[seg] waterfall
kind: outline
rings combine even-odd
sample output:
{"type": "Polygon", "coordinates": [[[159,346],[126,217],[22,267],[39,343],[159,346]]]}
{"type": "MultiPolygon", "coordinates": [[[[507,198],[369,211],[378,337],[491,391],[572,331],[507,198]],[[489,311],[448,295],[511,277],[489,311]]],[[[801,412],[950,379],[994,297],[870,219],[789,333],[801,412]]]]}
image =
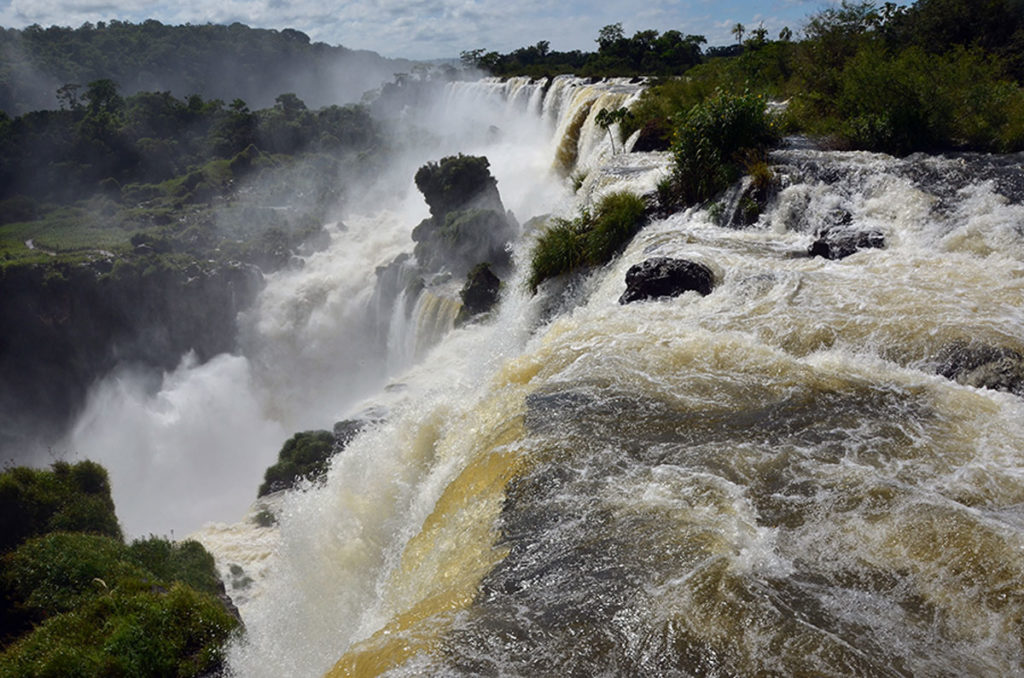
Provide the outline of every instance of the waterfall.
{"type": "MultiPolygon", "coordinates": [[[[1024,666],[1024,299],[1024,196],[1019,186],[1021,156],[910,156],[828,152],[793,145],[771,155],[777,191],[747,229],[722,218],[729,199],[653,220],[615,260],[565,284],[549,283],[531,297],[524,286],[533,232],[514,243],[515,272],[504,284],[500,306],[488,320],[452,328],[456,293],[429,290],[386,311],[385,357],[363,372],[353,321],[371,307],[372,271],[404,251],[413,208],[348,222],[327,250],[273,279],[251,318],[251,361],[278,411],[318,407],[319,416],[374,412],[371,423],[334,458],[327,480],[262,500],[251,510],[273,512],[276,526],[214,524],[198,535],[215,554],[242,611],[248,634],[229,648],[229,664],[237,676],[462,675],[1018,675],[1024,666]],[[704,262],[716,275],[714,292],[620,305],[626,270],[654,255],[704,262]],[[808,256],[808,247],[823,228],[834,225],[879,233],[886,245],[837,260],[808,256]],[[355,388],[347,378],[349,359],[367,384],[355,388]]],[[[473,136],[464,151],[489,155],[502,196],[522,219],[548,212],[568,214],[612,189],[652,192],[671,161],[666,153],[616,154],[593,119],[599,108],[626,104],[639,87],[561,77],[545,82],[488,80],[453,85],[442,104],[454,125],[484,114],[500,117],[501,134],[473,136]],[[577,193],[562,176],[587,172],[577,193]]]]}

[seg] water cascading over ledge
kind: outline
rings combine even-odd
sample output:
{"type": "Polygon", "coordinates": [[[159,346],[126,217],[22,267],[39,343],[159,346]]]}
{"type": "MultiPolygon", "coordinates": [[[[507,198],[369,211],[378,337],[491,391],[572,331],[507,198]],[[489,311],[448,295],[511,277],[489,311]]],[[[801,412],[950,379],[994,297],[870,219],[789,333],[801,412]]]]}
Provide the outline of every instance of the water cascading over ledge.
{"type": "Polygon", "coordinates": [[[519,268],[492,320],[452,332],[401,377],[404,388],[379,395],[391,417],[361,434],[337,457],[325,487],[281,497],[279,551],[262,595],[244,610],[250,637],[231,651],[237,675],[747,675],[1004,676],[1024,671],[1024,401],[1011,393],[965,385],[937,373],[951,346],[1024,353],[1024,204],[1002,171],[971,158],[913,158],[789,149],[772,156],[782,190],[748,230],[719,227],[715,209],[693,209],[649,224],[617,260],[585,277],[560,315],[541,321],[553,285],[528,298],[519,268]],[[619,305],[626,269],[652,255],[686,258],[710,265],[718,281],[714,293],[619,305]],[[835,261],[806,256],[815,230],[838,214],[857,227],[882,231],[887,245],[835,261]]]}

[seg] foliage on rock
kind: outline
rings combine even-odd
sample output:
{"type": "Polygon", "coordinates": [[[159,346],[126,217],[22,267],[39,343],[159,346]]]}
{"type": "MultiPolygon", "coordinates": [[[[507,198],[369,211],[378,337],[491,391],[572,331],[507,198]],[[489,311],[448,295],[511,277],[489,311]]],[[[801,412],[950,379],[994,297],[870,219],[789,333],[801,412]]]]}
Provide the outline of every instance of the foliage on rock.
{"type": "Polygon", "coordinates": [[[591,211],[584,210],[578,217],[571,219],[556,218],[540,235],[532,251],[530,274],[526,283],[533,293],[544,280],[584,267],[604,264],[623,248],[643,225],[646,219],[646,207],[642,198],[627,192],[619,192],[604,196],[591,211]]]}
{"type": "Polygon", "coordinates": [[[223,590],[211,555],[197,542],[174,543],[155,537],[124,544],[114,514],[106,471],[93,461],[72,465],[57,463],[51,471],[21,468],[8,469],[0,477],[4,519],[13,524],[23,523],[28,527],[16,532],[4,531],[6,552],[0,561],[0,676],[202,676],[221,668],[221,648],[240,622],[221,598],[223,590]]]}
{"type": "Polygon", "coordinates": [[[73,465],[59,461],[49,470],[16,467],[0,472],[0,554],[9,551],[27,539],[55,531],[77,531],[121,539],[121,533],[110,492],[110,483],[106,470],[96,462],[84,461],[73,465]]]}
{"type": "Polygon", "coordinates": [[[258,497],[292,487],[303,478],[316,478],[326,472],[329,460],[335,450],[335,438],[329,430],[299,432],[287,440],[279,453],[278,462],[266,469],[264,480],[259,489],[258,497]]]}
{"type": "Polygon", "coordinates": [[[457,276],[463,276],[476,265],[486,262],[502,270],[511,264],[506,245],[516,236],[516,225],[505,212],[486,157],[460,155],[443,158],[439,163],[427,163],[416,172],[415,181],[430,209],[431,217],[421,222],[413,231],[412,236],[416,244],[414,253],[420,266],[431,273],[446,269],[457,276]]]}

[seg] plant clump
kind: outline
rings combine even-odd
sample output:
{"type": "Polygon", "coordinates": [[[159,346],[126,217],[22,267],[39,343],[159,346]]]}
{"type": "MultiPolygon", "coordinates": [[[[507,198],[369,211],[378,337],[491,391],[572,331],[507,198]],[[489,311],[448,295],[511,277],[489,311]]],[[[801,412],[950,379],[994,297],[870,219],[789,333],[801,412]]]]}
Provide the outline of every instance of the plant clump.
{"type": "Polygon", "coordinates": [[[674,164],[668,187],[660,189],[662,200],[669,199],[676,203],[665,207],[693,205],[707,201],[726,188],[742,175],[752,156],[762,156],[779,138],[776,122],[768,111],[764,96],[747,93],[737,95],[718,90],[715,94],[693,107],[678,119],[671,148],[674,164]]]}
{"type": "Polygon", "coordinates": [[[125,544],[114,514],[106,470],[91,461],[72,465],[61,462],[49,470],[13,468],[0,473],[0,491],[4,520],[26,526],[18,531],[4,531],[4,552],[0,560],[0,676],[80,676],[84,678],[115,676],[208,676],[222,670],[222,647],[240,624],[233,607],[226,603],[212,556],[196,541],[176,543],[155,536],[125,544]]]}
{"type": "Polygon", "coordinates": [[[646,206],[640,197],[627,192],[620,192],[607,195],[599,201],[592,211],[585,210],[575,219],[556,218],[550,226],[541,233],[532,252],[530,273],[527,283],[533,294],[544,280],[588,266],[594,266],[604,264],[623,248],[643,225],[646,219],[646,206]]]}
{"type": "Polygon", "coordinates": [[[292,488],[302,479],[315,479],[321,477],[326,473],[330,459],[336,451],[336,443],[334,433],[324,430],[299,432],[287,440],[279,453],[278,462],[266,469],[264,479],[257,494],[261,497],[274,492],[292,488]]]}
{"type": "Polygon", "coordinates": [[[121,531],[115,513],[108,474],[101,465],[89,460],[72,465],[65,462],[55,463],[50,471],[23,467],[11,468],[0,474],[0,553],[6,552],[29,538],[59,530],[91,533],[121,539],[121,531]]]}

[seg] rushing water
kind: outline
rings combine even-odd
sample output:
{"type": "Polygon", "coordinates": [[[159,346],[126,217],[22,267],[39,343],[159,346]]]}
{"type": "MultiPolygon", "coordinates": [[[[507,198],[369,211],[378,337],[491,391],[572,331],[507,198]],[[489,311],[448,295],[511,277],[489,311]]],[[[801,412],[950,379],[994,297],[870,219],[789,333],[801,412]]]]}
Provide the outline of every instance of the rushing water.
{"type": "MultiPolygon", "coordinates": [[[[325,484],[279,495],[257,506],[274,512],[278,526],[260,529],[252,521],[211,527],[199,536],[214,550],[242,607],[248,636],[230,649],[230,664],[238,676],[396,675],[1024,676],[1024,400],[1010,393],[971,386],[938,374],[957,351],[1024,353],[1024,195],[1020,157],[892,157],[863,153],[830,153],[793,146],[771,156],[781,187],[755,226],[740,230],[718,225],[719,207],[691,210],[651,222],[613,263],[574,280],[549,283],[531,298],[522,285],[532,233],[516,244],[517,273],[505,283],[500,310],[482,322],[450,330],[451,308],[436,295],[388,312],[390,383],[340,415],[372,409],[376,420],[337,456],[325,484]],[[626,269],[651,256],[682,257],[706,263],[717,275],[714,293],[618,305],[626,269]],[[806,256],[816,230],[833,222],[883,233],[887,246],[833,261],[806,256]]],[[[505,180],[518,158],[546,153],[547,163],[587,174],[578,200],[620,188],[650,192],[668,167],[665,154],[612,155],[593,117],[599,107],[624,102],[636,88],[595,86],[564,78],[547,87],[524,80],[461,85],[450,101],[490,102],[543,125],[544,142],[508,155],[489,149],[503,198],[521,218],[575,207],[564,183],[546,172],[505,180]]],[[[334,296],[346,304],[370,290],[326,286],[313,297],[272,284],[262,302],[317,316],[334,296]]],[[[375,265],[390,259],[401,244],[390,231],[376,247],[375,265]]],[[[332,389],[287,381],[300,401],[332,389]]],[[[316,345],[269,343],[276,352],[318,352],[316,345]]]]}

